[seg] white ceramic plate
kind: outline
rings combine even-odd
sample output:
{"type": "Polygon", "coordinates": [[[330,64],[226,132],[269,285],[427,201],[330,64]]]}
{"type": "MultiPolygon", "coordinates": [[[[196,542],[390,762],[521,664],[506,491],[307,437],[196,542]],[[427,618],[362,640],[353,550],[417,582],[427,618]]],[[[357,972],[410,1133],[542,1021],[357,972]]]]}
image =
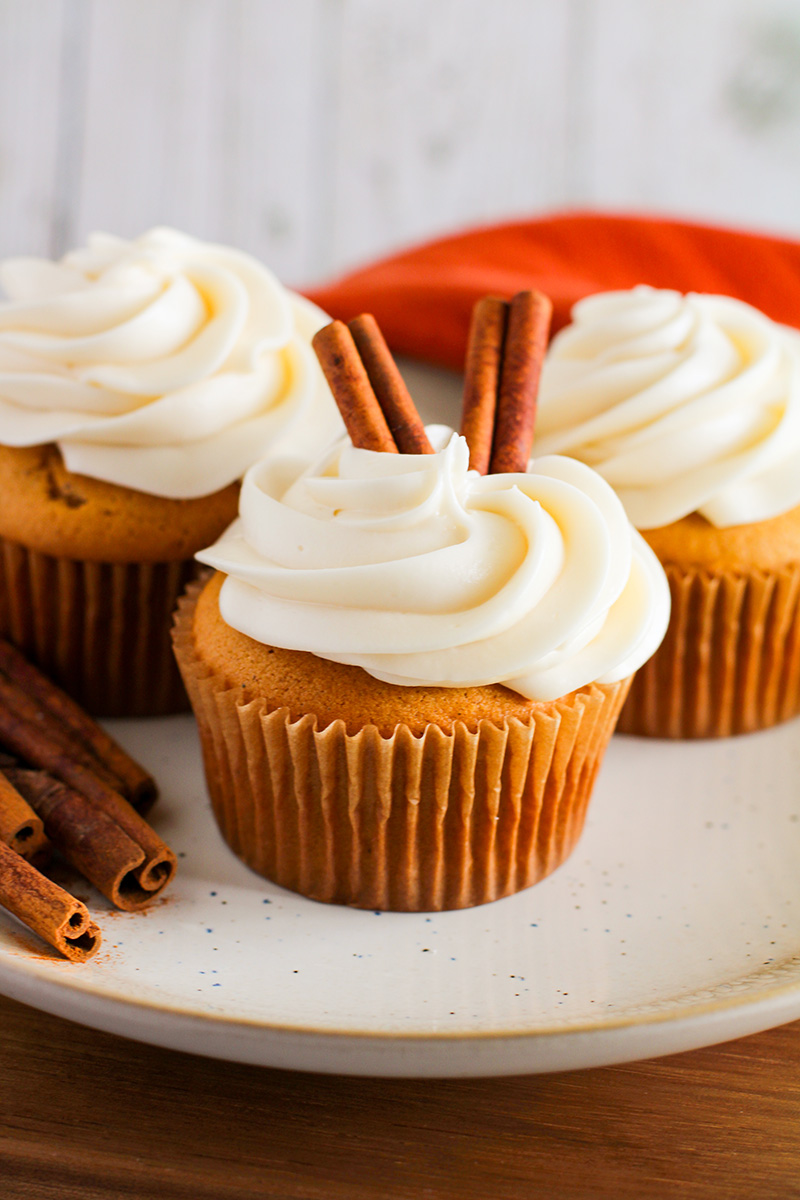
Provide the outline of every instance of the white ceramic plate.
{"type": "Polygon", "coordinates": [[[78,967],[53,957],[9,917],[0,917],[0,992],[91,1026],[169,1047],[258,1064],[354,1074],[444,1076],[518,1073],[575,1068],[673,1052],[753,1032],[800,1016],[800,798],[798,794],[799,722],[753,736],[714,743],[675,744],[618,737],[613,740],[594,796],[585,834],[572,858],[552,877],[524,893],[477,909],[441,914],[378,914],[316,904],[271,885],[238,863],[219,837],[208,807],[192,719],[116,723],[113,731],[156,773],[164,794],[153,820],[182,858],[172,893],[145,915],[115,913],[85,886],[75,888],[88,900],[104,931],[105,946],[92,962],[78,967]]]}
{"type": "MultiPolygon", "coordinates": [[[[88,900],[104,931],[104,948],[84,967],[64,963],[0,912],[0,992],[87,1025],[168,1047],[255,1064],[353,1074],[428,1076],[498,1075],[585,1067],[664,1054],[741,1036],[800,1017],[800,721],[754,736],[716,742],[675,744],[615,737],[592,800],[586,831],[574,855],[556,874],[528,892],[481,908],[442,914],[377,914],[315,904],[271,885],[243,867],[222,842],[209,811],[193,720],[188,718],[116,723],[114,733],[155,773],[163,793],[153,821],[181,857],[179,876],[167,897],[146,914],[118,914],[80,882],[73,889],[88,900]]],[[[412,383],[424,413],[452,420],[458,389],[456,378],[417,369],[412,383]]]]}

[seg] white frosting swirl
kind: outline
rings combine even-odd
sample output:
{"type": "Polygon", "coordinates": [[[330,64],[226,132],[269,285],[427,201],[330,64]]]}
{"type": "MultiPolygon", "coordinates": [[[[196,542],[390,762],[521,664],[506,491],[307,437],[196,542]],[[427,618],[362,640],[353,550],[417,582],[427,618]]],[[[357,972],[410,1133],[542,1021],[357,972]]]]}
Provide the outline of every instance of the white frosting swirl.
{"type": "Polygon", "coordinates": [[[800,504],[800,335],[739,301],[722,296],[689,294],[640,286],[630,291],[593,295],[575,305],[572,324],[554,338],[542,372],[537,423],[537,453],[567,453],[593,466],[617,491],[634,525],[643,529],[666,525],[696,510],[719,528],[772,518],[800,504]]]}
{"type": "Polygon", "coordinates": [[[311,458],[342,431],[340,419],[309,342],[315,331],[329,320],[318,308],[288,291],[256,259],[232,249],[202,242],[169,229],[155,229],[131,242],[100,233],[91,236],[87,247],[68,254],[58,263],[34,259],[7,260],[0,267],[0,281],[11,300],[0,306],[0,443],[17,447],[57,442],[68,470],[164,497],[185,499],[210,494],[240,478],[267,450],[306,451],[311,458]]]}
{"type": "Polygon", "coordinates": [[[612,682],[628,676],[654,652],[666,631],[670,596],[664,572],[642,538],[632,529],[616,496],[597,474],[576,461],[559,457],[537,459],[527,474],[481,476],[468,469],[468,449],[464,439],[434,425],[428,433],[439,452],[433,455],[392,455],[356,449],[344,438],[309,469],[288,458],[272,458],[253,467],[243,479],[239,520],[198,559],[226,573],[219,604],[226,623],[262,643],[311,652],[329,660],[356,665],[393,685],[476,686],[499,682],[534,700],[551,700],[593,681],[612,682]]]}

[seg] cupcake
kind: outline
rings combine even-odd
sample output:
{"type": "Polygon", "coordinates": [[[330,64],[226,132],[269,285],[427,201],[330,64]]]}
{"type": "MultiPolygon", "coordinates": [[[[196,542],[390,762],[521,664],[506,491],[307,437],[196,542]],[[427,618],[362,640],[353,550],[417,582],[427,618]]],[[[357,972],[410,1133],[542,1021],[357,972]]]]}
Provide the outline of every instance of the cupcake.
{"type": "Polygon", "coordinates": [[[680,293],[641,286],[629,291],[591,296],[574,307],[572,324],[554,338],[541,377],[537,442],[540,452],[568,454],[592,466],[616,490],[630,518],[663,563],[670,584],[673,614],[662,647],[637,674],[618,726],[624,732],[678,738],[724,736],[768,727],[800,713],[800,335],[743,303],[726,297],[680,293]]]}
{"type": "Polygon", "coordinates": [[[178,596],[196,573],[193,554],[218,536],[236,516],[240,476],[270,448],[316,453],[341,430],[341,423],[309,343],[326,318],[320,310],[285,290],[259,262],[234,250],[201,242],[168,229],[156,229],[131,242],[101,234],[57,263],[32,259],[8,260],[0,266],[0,281],[9,298],[0,312],[0,630],[93,712],[105,715],[155,715],[186,706],[169,643],[169,621],[178,596]]]}
{"type": "Polygon", "coordinates": [[[207,779],[216,819],[228,844],[253,870],[312,899],[375,909],[436,911],[480,904],[533,885],[566,859],[580,835],[592,786],[629,685],[630,676],[655,649],[668,623],[668,587],[656,558],[631,526],[613,490],[587,466],[555,455],[536,459],[528,472],[481,475],[470,468],[467,441],[443,427],[428,427],[432,454],[385,453],[355,447],[344,437],[309,467],[285,455],[251,467],[243,481],[239,519],[199,559],[218,571],[205,586],[196,585],[181,607],[174,630],[176,653],[199,725],[207,779]]]}

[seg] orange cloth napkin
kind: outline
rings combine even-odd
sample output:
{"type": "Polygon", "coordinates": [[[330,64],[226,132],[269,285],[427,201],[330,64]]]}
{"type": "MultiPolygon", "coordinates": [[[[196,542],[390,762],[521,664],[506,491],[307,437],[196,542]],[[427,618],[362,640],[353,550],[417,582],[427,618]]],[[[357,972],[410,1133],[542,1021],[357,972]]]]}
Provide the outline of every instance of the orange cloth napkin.
{"type": "Polygon", "coordinates": [[[554,302],[553,331],[568,323],[571,306],[580,298],[594,292],[628,288],[640,283],[686,291],[716,292],[745,300],[780,322],[800,326],[800,244],[781,239],[674,221],[591,214],[570,214],[483,228],[428,243],[362,269],[305,293],[331,315],[347,320],[364,311],[373,312],[392,348],[398,353],[458,369],[462,369],[471,309],[476,299],[490,292],[506,296],[532,286],[548,294],[554,302]]]}

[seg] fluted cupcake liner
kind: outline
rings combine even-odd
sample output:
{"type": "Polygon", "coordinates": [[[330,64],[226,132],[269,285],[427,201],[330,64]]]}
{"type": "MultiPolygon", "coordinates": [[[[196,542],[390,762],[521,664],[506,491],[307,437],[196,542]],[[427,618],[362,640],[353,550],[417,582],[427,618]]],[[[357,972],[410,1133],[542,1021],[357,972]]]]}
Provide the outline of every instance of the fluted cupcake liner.
{"type": "Polygon", "coordinates": [[[800,713],[800,566],[791,565],[776,571],[750,571],[712,572],[679,568],[670,564],[665,566],[672,597],[672,612],[668,632],[658,652],[637,672],[619,722],[619,732],[674,738],[718,737],[749,732],[775,725],[800,713]]]}
{"type": "Polygon", "coordinates": [[[351,735],[341,720],[318,729],[316,716],[293,717],[286,707],[269,711],[263,698],[247,701],[204,661],[194,644],[191,625],[197,589],[190,589],[177,614],[174,635],[175,651],[199,725],[208,786],[216,819],[228,844],[248,866],[277,883],[313,899],[371,909],[429,911],[467,907],[500,898],[536,883],[567,859],[581,833],[591,789],[629,686],[628,680],[612,685],[594,685],[536,709],[529,722],[511,720],[501,725],[482,720],[474,730],[459,722],[451,734],[432,724],[419,736],[401,723],[389,738],[370,725],[351,735]]]}
{"type": "Polygon", "coordinates": [[[0,537],[0,634],[10,639],[93,714],[104,716],[156,716],[187,709],[188,703],[170,644],[171,617],[179,597],[199,569],[193,560],[159,563],[103,563],[48,556],[0,537]]]}

